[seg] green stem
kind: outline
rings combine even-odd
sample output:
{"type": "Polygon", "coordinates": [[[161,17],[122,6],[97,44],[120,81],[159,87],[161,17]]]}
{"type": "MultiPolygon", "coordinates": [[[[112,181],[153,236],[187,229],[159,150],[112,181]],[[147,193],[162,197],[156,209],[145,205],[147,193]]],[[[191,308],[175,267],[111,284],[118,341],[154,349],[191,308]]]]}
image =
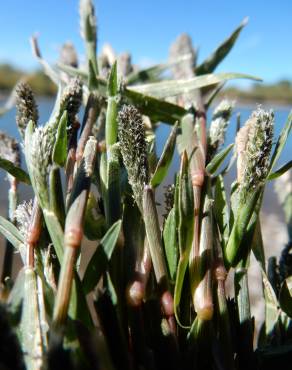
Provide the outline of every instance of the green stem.
{"type": "Polygon", "coordinates": [[[64,228],[65,220],[65,208],[63,195],[62,188],[62,184],[61,180],[60,171],[58,167],[53,167],[51,171],[50,172],[50,180],[49,178],[50,186],[50,209],[54,212],[58,219],[62,228],[64,228]]]}

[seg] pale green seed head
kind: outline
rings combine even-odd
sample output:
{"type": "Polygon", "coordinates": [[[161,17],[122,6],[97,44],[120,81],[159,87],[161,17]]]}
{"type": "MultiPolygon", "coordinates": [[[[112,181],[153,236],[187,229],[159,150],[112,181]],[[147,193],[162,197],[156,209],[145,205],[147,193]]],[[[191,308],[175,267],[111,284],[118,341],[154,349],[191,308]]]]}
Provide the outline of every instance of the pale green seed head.
{"type": "Polygon", "coordinates": [[[27,239],[27,236],[30,224],[33,207],[33,204],[31,199],[29,202],[25,201],[17,206],[16,210],[14,212],[14,219],[15,217],[17,227],[20,232],[25,240],[27,239]]]}
{"type": "Polygon", "coordinates": [[[271,111],[267,112],[259,107],[256,111],[254,111],[246,123],[245,126],[240,129],[236,139],[236,143],[238,158],[237,166],[238,172],[238,181],[240,185],[240,189],[246,194],[264,184],[266,177],[268,173],[270,156],[272,145],[274,125],[274,113],[271,111]]]}
{"type": "Polygon", "coordinates": [[[227,100],[223,100],[216,108],[213,113],[209,134],[210,141],[210,145],[213,151],[215,151],[223,144],[225,139],[225,135],[229,122],[232,112],[234,106],[234,102],[231,102],[227,100]]]}

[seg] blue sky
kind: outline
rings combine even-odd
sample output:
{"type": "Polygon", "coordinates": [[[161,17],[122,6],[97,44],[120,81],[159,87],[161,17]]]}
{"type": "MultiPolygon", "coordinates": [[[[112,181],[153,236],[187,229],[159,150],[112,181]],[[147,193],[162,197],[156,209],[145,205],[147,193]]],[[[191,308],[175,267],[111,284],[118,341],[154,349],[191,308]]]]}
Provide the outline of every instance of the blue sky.
{"type": "MultiPolygon", "coordinates": [[[[131,51],[135,63],[146,65],[166,60],[170,43],[182,32],[187,32],[192,36],[194,44],[199,47],[199,61],[205,57],[222,41],[226,38],[245,16],[249,16],[249,23],[242,33],[237,44],[218,70],[249,73],[261,77],[267,82],[273,82],[282,78],[292,78],[292,30],[291,26],[292,0],[275,1],[271,0],[218,1],[164,0],[119,0],[95,0],[99,27],[99,47],[109,41],[117,52],[131,51]]],[[[79,33],[78,0],[12,0],[2,1],[0,7],[0,62],[10,62],[24,69],[32,69],[38,66],[32,56],[28,39],[34,33],[38,32],[41,49],[45,58],[52,62],[57,59],[60,45],[65,41],[72,40],[81,56],[84,51],[79,33]]]]}

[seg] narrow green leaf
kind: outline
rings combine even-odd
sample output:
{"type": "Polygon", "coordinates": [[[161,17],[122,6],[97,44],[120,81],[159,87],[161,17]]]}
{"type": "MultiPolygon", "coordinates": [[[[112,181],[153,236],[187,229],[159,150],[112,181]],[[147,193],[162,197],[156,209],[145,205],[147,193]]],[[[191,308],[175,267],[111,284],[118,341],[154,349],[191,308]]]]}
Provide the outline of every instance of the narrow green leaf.
{"type": "Polygon", "coordinates": [[[143,83],[147,82],[152,81],[159,77],[160,74],[168,68],[168,64],[159,64],[143,69],[133,72],[127,76],[126,83],[127,81],[127,85],[131,85],[139,83],[143,83]]]}
{"type": "Polygon", "coordinates": [[[277,170],[269,175],[267,178],[267,180],[273,180],[279,177],[285,173],[285,172],[289,171],[290,168],[292,168],[292,160],[286,163],[277,170]]]}
{"type": "Polygon", "coordinates": [[[234,278],[234,282],[235,296],[237,305],[238,317],[240,326],[239,337],[242,344],[242,348],[238,351],[238,355],[239,359],[247,365],[247,367],[252,366],[253,362],[254,354],[253,348],[254,332],[254,326],[252,320],[250,306],[249,290],[248,279],[248,269],[247,267],[248,263],[241,261],[235,270],[234,278]]]}
{"type": "Polygon", "coordinates": [[[16,227],[12,223],[1,216],[0,217],[0,231],[9,242],[10,242],[18,251],[20,246],[24,243],[24,240],[21,234],[16,227]]]}
{"type": "Polygon", "coordinates": [[[89,67],[88,82],[88,86],[90,91],[97,90],[99,86],[98,80],[97,80],[94,66],[91,60],[89,60],[89,67]]]}
{"type": "Polygon", "coordinates": [[[271,160],[270,168],[268,176],[270,176],[272,172],[273,167],[275,166],[283,150],[289,135],[292,128],[292,112],[290,112],[285,125],[281,132],[273,152],[271,160]]]}
{"type": "Polygon", "coordinates": [[[212,174],[214,174],[223,162],[234,146],[234,144],[230,144],[226,148],[222,149],[219,153],[218,152],[215,156],[208,164],[206,168],[207,173],[212,174]]]}
{"type": "Polygon", "coordinates": [[[161,232],[159,223],[157,210],[155,202],[154,193],[153,189],[149,185],[145,185],[143,192],[143,216],[148,243],[150,253],[151,257],[156,280],[159,285],[163,282],[168,287],[168,277],[166,264],[164,252],[162,243],[161,232]]]}
{"type": "Polygon", "coordinates": [[[229,211],[223,177],[220,175],[216,178],[214,200],[215,198],[214,207],[214,212],[215,218],[219,227],[221,235],[223,236],[225,246],[228,240],[229,232],[229,211]]]}
{"type": "Polygon", "coordinates": [[[21,315],[21,309],[23,300],[24,288],[24,276],[25,268],[22,268],[18,273],[12,289],[9,295],[7,303],[7,308],[10,314],[11,314],[14,322],[14,319],[17,324],[20,319],[21,315]]]}
{"type": "Polygon", "coordinates": [[[181,133],[177,136],[177,148],[180,155],[182,155],[185,150],[187,154],[187,155],[189,159],[193,157],[194,157],[193,153],[197,150],[197,146],[199,145],[197,137],[195,130],[195,120],[193,114],[188,113],[181,120],[180,125],[181,129],[181,133]]]}
{"type": "Polygon", "coordinates": [[[281,308],[288,316],[292,318],[292,276],[291,276],[287,278],[286,278],[281,287],[279,297],[279,301],[281,308]]]}
{"type": "Polygon", "coordinates": [[[56,65],[57,68],[73,77],[80,77],[84,82],[88,80],[88,73],[85,71],[81,69],[80,69],[58,62],[56,65]]]}
{"type": "Polygon", "coordinates": [[[163,151],[160,158],[158,162],[154,173],[152,177],[150,182],[151,186],[155,188],[161,184],[167,174],[170,165],[172,160],[176,142],[177,130],[178,124],[175,124],[171,131],[171,132],[164,147],[163,151]]]}
{"type": "Polygon", "coordinates": [[[187,112],[185,109],[177,105],[161,100],[155,98],[139,92],[126,88],[123,93],[122,98],[125,103],[132,104],[143,114],[149,116],[153,122],[161,121],[170,124],[175,124],[177,120],[180,120],[187,112]]]}
{"type": "Polygon", "coordinates": [[[111,70],[108,82],[108,95],[113,97],[113,96],[117,95],[118,89],[117,69],[117,63],[116,60],[111,69],[111,70]]]}
{"type": "Polygon", "coordinates": [[[26,172],[19,167],[15,166],[12,162],[6,159],[0,157],[0,168],[4,169],[6,171],[11,175],[17,179],[17,180],[26,184],[29,185],[31,184],[29,176],[26,172]]]}
{"type": "Polygon", "coordinates": [[[43,343],[42,327],[40,319],[40,310],[38,298],[38,294],[42,293],[38,291],[37,282],[37,278],[35,272],[30,268],[26,268],[24,274],[24,281],[23,304],[21,322],[20,326],[22,349],[24,353],[25,364],[28,370],[34,370],[42,367],[44,358],[44,347],[45,343],[43,343]]]}
{"type": "Polygon", "coordinates": [[[187,54],[189,55],[184,55],[176,59],[170,61],[166,63],[163,63],[151,66],[147,68],[136,71],[128,75],[126,81],[128,85],[133,84],[139,83],[143,82],[143,83],[155,80],[155,79],[159,78],[159,75],[163,72],[175,65],[178,65],[183,62],[192,58],[192,54],[187,54]]]}
{"type": "Polygon", "coordinates": [[[174,282],[176,273],[178,261],[178,256],[177,233],[176,220],[175,213],[175,209],[173,208],[168,215],[167,219],[166,219],[164,228],[163,233],[164,246],[170,278],[174,282]]]}
{"type": "MultiPolygon", "coordinates": [[[[141,113],[150,117],[153,122],[161,121],[170,124],[174,124],[178,120],[182,118],[187,112],[184,108],[174,104],[161,100],[155,98],[135,91],[130,90],[126,88],[122,93],[122,102],[126,104],[131,104],[135,106],[141,113]]],[[[80,76],[86,84],[88,82],[88,74],[83,72],[79,70],[62,64],[58,64],[59,69],[60,69],[72,76],[80,76]]],[[[101,95],[106,98],[107,96],[107,84],[106,80],[96,75],[96,80],[98,83],[98,90],[101,95]]]]}
{"type": "Polygon", "coordinates": [[[47,227],[52,241],[60,264],[62,263],[64,246],[64,234],[63,230],[55,213],[47,209],[43,209],[43,213],[45,221],[47,227]]]}
{"type": "Polygon", "coordinates": [[[204,89],[202,89],[202,93],[204,100],[204,104],[207,110],[210,106],[219,93],[223,88],[225,86],[225,82],[222,82],[217,85],[213,86],[210,88],[208,87],[204,89]],[[206,90],[208,91],[203,91],[206,90]]]}
{"type": "Polygon", "coordinates": [[[274,329],[279,317],[278,302],[276,295],[270,283],[266,274],[262,268],[262,275],[264,292],[265,302],[265,327],[266,335],[270,335],[274,329]]]}
{"type": "Polygon", "coordinates": [[[62,228],[64,228],[65,222],[65,208],[63,192],[62,187],[62,182],[61,178],[60,169],[61,168],[53,166],[50,170],[49,177],[49,181],[50,203],[50,208],[54,213],[57,217],[62,228]]]}
{"type": "Polygon", "coordinates": [[[82,283],[85,293],[87,294],[95,287],[99,280],[102,274],[106,270],[109,261],[114,250],[121,228],[121,219],[114,224],[110,228],[101,240],[99,245],[96,251],[93,255],[86,269],[82,283]]]}
{"type": "Polygon", "coordinates": [[[58,127],[56,135],[56,141],[54,145],[52,157],[53,162],[61,167],[65,165],[67,157],[67,124],[68,118],[67,111],[64,111],[64,112],[61,117],[58,127]]]}
{"type": "Polygon", "coordinates": [[[227,55],[230,51],[234,45],[241,31],[245,26],[247,24],[248,20],[246,17],[241,23],[237,29],[221,44],[217,47],[213,53],[203,62],[198,66],[196,67],[195,71],[196,75],[201,75],[209,73],[212,73],[219,64],[227,55]]]}
{"type": "Polygon", "coordinates": [[[257,81],[261,81],[260,78],[245,74],[237,73],[219,73],[217,74],[208,74],[200,76],[185,80],[171,80],[153,83],[151,84],[137,85],[132,87],[128,87],[128,90],[140,93],[162,99],[169,97],[187,93],[193,90],[220,83],[228,80],[235,79],[248,79],[257,81]]]}
{"type": "MultiPolygon", "coordinates": [[[[247,252],[240,250],[242,240],[246,232],[248,226],[251,219],[257,203],[259,197],[262,189],[259,190],[251,194],[246,198],[244,202],[239,202],[238,208],[236,216],[235,221],[232,228],[231,233],[224,251],[225,262],[226,266],[235,266],[241,253],[247,252]]],[[[251,247],[250,245],[245,247],[251,247]]]]}
{"type": "Polygon", "coordinates": [[[119,153],[119,149],[118,145],[112,145],[108,151],[107,176],[106,184],[107,188],[107,196],[106,213],[106,220],[109,227],[115,222],[121,218],[122,209],[121,204],[120,174],[119,153]]]}
{"type": "Polygon", "coordinates": [[[179,218],[178,233],[180,257],[176,276],[174,296],[174,310],[177,321],[181,327],[186,327],[180,322],[179,315],[179,308],[185,275],[189,260],[189,256],[192,244],[193,238],[193,200],[190,193],[188,170],[188,165],[187,156],[183,154],[180,171],[179,180],[178,209],[179,207],[179,218]]]}
{"type": "Polygon", "coordinates": [[[84,221],[84,232],[86,236],[89,240],[94,240],[101,239],[104,234],[105,234],[106,230],[106,224],[104,216],[101,212],[96,198],[93,192],[89,192],[88,200],[87,202],[84,221]]]}
{"type": "Polygon", "coordinates": [[[107,91],[108,95],[108,102],[106,116],[106,131],[105,135],[107,150],[112,145],[116,143],[118,134],[118,124],[117,120],[118,106],[118,98],[117,100],[118,88],[117,66],[116,61],[112,67],[111,72],[109,78],[107,91]]]}
{"type": "Polygon", "coordinates": [[[264,272],[266,271],[265,260],[265,254],[262,236],[261,226],[260,219],[261,218],[257,217],[254,233],[252,240],[252,249],[255,257],[264,272]]]}

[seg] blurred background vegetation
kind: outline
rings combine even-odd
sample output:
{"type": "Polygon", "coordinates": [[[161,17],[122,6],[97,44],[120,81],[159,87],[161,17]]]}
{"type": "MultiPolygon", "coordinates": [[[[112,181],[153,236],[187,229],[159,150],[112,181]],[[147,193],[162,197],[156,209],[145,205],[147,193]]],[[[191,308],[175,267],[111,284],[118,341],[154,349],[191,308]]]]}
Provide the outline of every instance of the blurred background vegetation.
{"type": "Polygon", "coordinates": [[[53,96],[56,92],[56,87],[51,81],[41,70],[37,70],[33,72],[28,74],[21,70],[17,69],[12,66],[8,64],[0,64],[0,96],[8,94],[13,88],[16,83],[22,78],[23,78],[29,83],[36,95],[47,96],[53,96]]]}
{"type": "MultiPolygon", "coordinates": [[[[262,103],[266,103],[291,104],[292,100],[292,82],[288,80],[284,79],[273,84],[257,83],[252,84],[249,88],[232,87],[228,87],[223,90],[221,94],[222,95],[231,99],[235,99],[239,103],[249,103],[253,102],[262,103]]],[[[36,70],[30,73],[27,73],[8,64],[0,64],[0,97],[8,94],[20,78],[24,78],[31,86],[35,94],[41,96],[53,96],[56,92],[56,87],[48,77],[40,70],[36,70]]]]}

